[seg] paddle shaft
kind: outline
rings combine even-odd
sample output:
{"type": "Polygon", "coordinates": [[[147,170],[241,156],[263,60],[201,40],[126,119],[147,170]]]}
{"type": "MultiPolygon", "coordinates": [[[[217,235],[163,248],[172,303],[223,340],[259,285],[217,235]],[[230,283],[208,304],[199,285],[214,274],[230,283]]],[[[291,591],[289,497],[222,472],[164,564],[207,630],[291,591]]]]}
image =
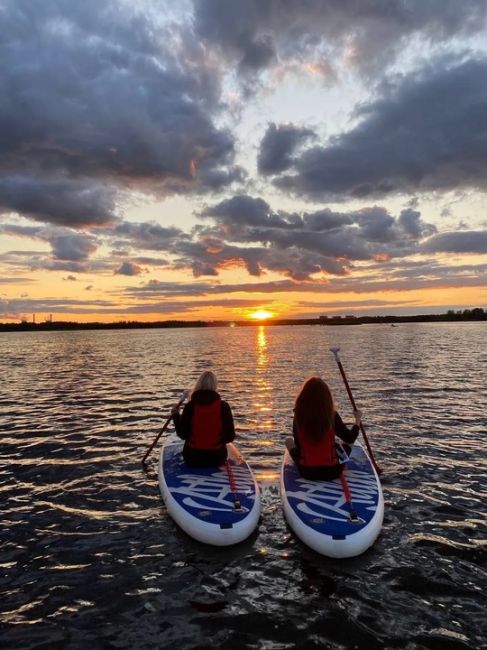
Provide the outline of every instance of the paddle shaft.
{"type": "MultiPolygon", "coordinates": [[[[332,348],[331,350],[333,353],[345,385],[353,410],[356,411],[357,409],[355,401],[346,376],[343,366],[339,358],[338,353],[338,349],[332,348]]],[[[359,426],[365,442],[370,457],[374,467],[378,474],[382,474],[382,471],[376,462],[371,448],[362,422],[361,421],[359,426]]]]}
{"type": "Polygon", "coordinates": [[[352,502],[352,498],[349,486],[345,476],[345,469],[340,475],[340,480],[346,501],[348,503],[350,511],[350,519],[355,522],[358,518],[357,513],[354,507],[352,502]]]}
{"type": "Polygon", "coordinates": [[[234,500],[234,507],[237,511],[241,509],[241,503],[237,495],[237,487],[235,479],[230,462],[229,463],[228,458],[225,462],[225,466],[227,473],[229,481],[230,488],[232,492],[234,500]]]}
{"type": "MultiPolygon", "coordinates": [[[[142,460],[142,464],[144,465],[149,455],[159,440],[161,436],[166,430],[170,423],[173,418],[172,413],[167,419],[163,426],[161,430],[147,451],[142,460]]],[[[185,400],[187,395],[186,392],[184,392],[176,407],[179,408],[185,400]]]]}

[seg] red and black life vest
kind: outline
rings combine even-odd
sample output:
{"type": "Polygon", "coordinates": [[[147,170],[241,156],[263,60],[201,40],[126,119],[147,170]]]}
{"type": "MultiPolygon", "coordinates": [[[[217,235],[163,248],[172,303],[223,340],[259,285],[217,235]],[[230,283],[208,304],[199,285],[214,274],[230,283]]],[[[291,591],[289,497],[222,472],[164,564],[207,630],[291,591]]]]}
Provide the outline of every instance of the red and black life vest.
{"type": "Polygon", "coordinates": [[[321,440],[315,441],[301,431],[297,430],[297,437],[299,445],[299,452],[300,456],[299,460],[300,464],[307,467],[326,466],[332,466],[337,464],[338,460],[335,448],[335,431],[331,428],[321,440]]]}
{"type": "Polygon", "coordinates": [[[191,434],[188,441],[189,446],[194,449],[207,450],[214,450],[221,449],[223,445],[221,435],[222,429],[221,406],[221,399],[217,398],[212,402],[208,404],[194,404],[194,411],[191,426],[191,434]]]}

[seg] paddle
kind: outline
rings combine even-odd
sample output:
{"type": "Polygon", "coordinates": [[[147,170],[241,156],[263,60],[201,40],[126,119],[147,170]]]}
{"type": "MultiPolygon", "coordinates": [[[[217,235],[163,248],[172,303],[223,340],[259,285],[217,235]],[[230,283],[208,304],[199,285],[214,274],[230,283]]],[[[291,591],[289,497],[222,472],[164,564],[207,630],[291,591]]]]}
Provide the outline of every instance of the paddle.
{"type": "Polygon", "coordinates": [[[227,458],[225,461],[225,466],[227,473],[229,481],[230,488],[234,501],[234,508],[237,510],[241,510],[241,503],[238,497],[237,492],[237,487],[235,479],[232,468],[230,463],[227,458]]]}
{"type": "MultiPolygon", "coordinates": [[[[142,465],[145,466],[147,458],[157,443],[161,436],[166,430],[173,417],[172,413],[167,419],[158,435],[157,436],[142,459],[142,465]]],[[[180,399],[175,408],[179,408],[183,403],[186,399],[189,393],[189,390],[184,390],[180,397],[180,399]]]]}
{"type": "Polygon", "coordinates": [[[352,523],[360,523],[357,513],[353,505],[352,501],[352,497],[348,483],[345,476],[345,469],[339,476],[342,487],[346,501],[349,506],[349,511],[350,519],[352,523]]]}
{"type": "MultiPolygon", "coordinates": [[[[334,347],[329,349],[334,355],[348,394],[353,410],[356,411],[357,409],[354,398],[347,380],[347,378],[340,359],[339,355],[340,347],[334,347]]],[[[364,439],[371,460],[374,467],[378,474],[381,474],[382,472],[381,468],[377,465],[364,428],[362,422],[360,422],[360,429],[364,439]]]]}

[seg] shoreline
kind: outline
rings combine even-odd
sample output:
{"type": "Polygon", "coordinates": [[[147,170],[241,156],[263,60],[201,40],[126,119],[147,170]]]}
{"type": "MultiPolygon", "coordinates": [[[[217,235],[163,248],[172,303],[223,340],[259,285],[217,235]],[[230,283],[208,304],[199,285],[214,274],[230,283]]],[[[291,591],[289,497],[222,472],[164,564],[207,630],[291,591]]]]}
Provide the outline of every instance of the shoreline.
{"type": "Polygon", "coordinates": [[[393,326],[403,323],[428,322],[478,322],[487,320],[487,310],[479,308],[458,313],[436,314],[404,316],[348,316],[322,317],[305,319],[272,319],[259,321],[241,320],[209,321],[186,321],[174,320],[145,322],[137,321],[97,322],[55,321],[11,323],[0,323],[0,332],[11,331],[43,331],[78,330],[121,329],[146,329],[220,327],[252,327],[264,325],[269,326],[320,325],[325,326],[371,324],[389,324],[393,326]]]}

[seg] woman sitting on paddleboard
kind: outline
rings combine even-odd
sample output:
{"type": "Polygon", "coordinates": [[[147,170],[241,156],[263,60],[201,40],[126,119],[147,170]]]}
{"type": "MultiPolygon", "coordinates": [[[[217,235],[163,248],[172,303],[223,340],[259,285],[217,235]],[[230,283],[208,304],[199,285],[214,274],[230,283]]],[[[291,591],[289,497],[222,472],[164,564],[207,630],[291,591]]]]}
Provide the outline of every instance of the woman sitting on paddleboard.
{"type": "Polygon", "coordinates": [[[223,464],[227,457],[226,443],[234,441],[235,433],[232,412],[227,402],[222,400],[217,392],[217,379],[211,371],[204,371],[197,381],[189,401],[185,406],[181,416],[176,406],[171,410],[177,435],[184,441],[183,456],[186,463],[194,467],[217,466],[223,464]]]}
{"type": "Polygon", "coordinates": [[[293,426],[293,438],[286,439],[286,445],[299,470],[302,477],[311,480],[331,480],[339,477],[343,469],[344,465],[339,462],[335,436],[352,445],[358,436],[361,415],[360,411],[354,411],[355,423],[350,431],[343,422],[340,416],[335,410],[332,396],[329,387],[320,377],[311,377],[304,384],[295,402],[293,426]]]}

